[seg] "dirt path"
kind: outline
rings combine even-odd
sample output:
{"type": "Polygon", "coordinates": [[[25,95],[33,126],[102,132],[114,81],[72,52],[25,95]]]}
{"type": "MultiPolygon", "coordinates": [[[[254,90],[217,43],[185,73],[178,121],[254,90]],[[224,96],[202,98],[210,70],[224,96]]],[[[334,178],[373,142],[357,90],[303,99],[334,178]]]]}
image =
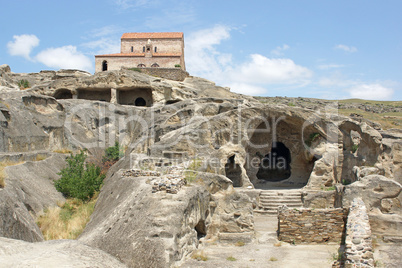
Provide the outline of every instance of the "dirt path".
{"type": "Polygon", "coordinates": [[[212,267],[216,268],[225,267],[288,267],[295,267],[299,268],[304,267],[308,268],[315,267],[330,267],[333,261],[332,254],[336,253],[339,247],[339,244],[311,245],[292,245],[288,243],[280,242],[276,239],[277,221],[277,216],[270,216],[254,215],[255,224],[256,238],[254,242],[243,246],[237,246],[234,244],[212,244],[200,246],[200,250],[208,259],[205,261],[199,261],[189,258],[181,267],[212,267]]]}

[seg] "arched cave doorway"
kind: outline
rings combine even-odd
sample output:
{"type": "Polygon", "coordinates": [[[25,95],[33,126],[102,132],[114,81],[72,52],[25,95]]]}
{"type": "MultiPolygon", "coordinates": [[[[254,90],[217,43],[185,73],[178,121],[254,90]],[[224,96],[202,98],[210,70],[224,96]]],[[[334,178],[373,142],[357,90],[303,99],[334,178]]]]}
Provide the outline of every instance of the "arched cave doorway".
{"type": "Polygon", "coordinates": [[[102,62],[102,71],[107,71],[108,67],[108,64],[106,60],[102,62]]]}
{"type": "Polygon", "coordinates": [[[290,165],[291,161],[291,156],[290,151],[283,143],[279,142],[273,142],[271,152],[263,157],[261,161],[259,169],[256,175],[258,179],[268,181],[275,182],[284,180],[288,179],[291,175],[291,169],[290,165]]]}
{"type": "Polygon", "coordinates": [[[207,230],[206,226],[205,221],[201,219],[195,227],[196,228],[194,228],[197,233],[197,238],[198,240],[206,236],[207,232],[207,230]]]}
{"type": "Polygon", "coordinates": [[[226,164],[225,165],[225,171],[226,177],[227,177],[233,182],[233,186],[236,187],[241,187],[243,186],[242,183],[241,175],[242,173],[240,165],[235,163],[235,155],[229,157],[226,164]]]}
{"type": "Polygon", "coordinates": [[[146,106],[146,102],[144,98],[140,97],[136,99],[135,102],[135,106],[146,106]]]}

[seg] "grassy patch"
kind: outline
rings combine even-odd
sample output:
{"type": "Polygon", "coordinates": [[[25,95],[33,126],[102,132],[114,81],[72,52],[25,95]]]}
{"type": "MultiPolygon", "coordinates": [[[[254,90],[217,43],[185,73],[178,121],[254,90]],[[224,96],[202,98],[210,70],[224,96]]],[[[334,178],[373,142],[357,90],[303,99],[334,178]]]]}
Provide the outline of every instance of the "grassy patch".
{"type": "Polygon", "coordinates": [[[359,144],[353,144],[351,149],[352,153],[354,153],[358,150],[359,146],[359,144]]]}
{"type": "Polygon", "coordinates": [[[129,70],[138,72],[142,72],[140,68],[129,68],[129,70]]]}
{"type": "Polygon", "coordinates": [[[401,128],[402,124],[402,113],[400,112],[391,112],[379,114],[361,110],[362,109],[338,109],[338,113],[345,116],[348,116],[353,113],[362,115],[363,117],[364,118],[374,122],[379,123],[382,127],[384,129],[397,128],[401,128]]]}
{"type": "Polygon", "coordinates": [[[5,169],[7,166],[11,166],[16,165],[23,163],[24,162],[20,162],[5,161],[1,162],[0,163],[0,188],[4,188],[5,186],[5,180],[6,176],[5,169]]]}
{"type": "Polygon", "coordinates": [[[269,261],[275,262],[273,261],[278,261],[278,259],[274,257],[270,257],[269,261]]]}
{"type": "Polygon", "coordinates": [[[45,240],[68,239],[76,239],[82,232],[89,220],[92,213],[93,212],[97,197],[97,196],[88,202],[84,202],[78,199],[69,199],[64,203],[57,207],[53,207],[46,210],[43,215],[38,218],[37,222],[44,236],[45,240]]]}
{"type": "Polygon", "coordinates": [[[235,246],[240,247],[245,246],[245,242],[241,241],[237,241],[235,244],[235,246]]]}
{"type": "Polygon", "coordinates": [[[237,259],[232,256],[230,256],[226,258],[226,260],[231,261],[236,261],[237,259]]]}
{"type": "Polygon", "coordinates": [[[207,261],[208,259],[209,258],[205,255],[204,251],[196,251],[192,254],[191,258],[196,260],[199,261],[207,261]]]}
{"type": "Polygon", "coordinates": [[[46,159],[48,157],[46,155],[38,154],[35,158],[34,162],[35,161],[41,161],[46,159]]]}
{"type": "Polygon", "coordinates": [[[19,88],[22,90],[23,90],[30,87],[30,84],[28,80],[23,79],[19,81],[18,84],[19,88]]]}

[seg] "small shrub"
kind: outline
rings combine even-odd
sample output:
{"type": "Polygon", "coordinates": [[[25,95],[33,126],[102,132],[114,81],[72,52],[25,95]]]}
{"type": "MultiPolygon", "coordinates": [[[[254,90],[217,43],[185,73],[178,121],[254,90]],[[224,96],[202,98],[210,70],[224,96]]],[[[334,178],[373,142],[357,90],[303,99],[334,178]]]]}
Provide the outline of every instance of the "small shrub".
{"type": "Polygon", "coordinates": [[[105,150],[105,155],[103,159],[103,162],[113,161],[116,162],[124,155],[120,147],[119,142],[116,141],[114,145],[115,146],[109,147],[105,150]]]}
{"type": "Polygon", "coordinates": [[[359,146],[359,144],[353,144],[351,149],[352,153],[354,153],[358,150],[359,146]]]}
{"type": "Polygon", "coordinates": [[[181,68],[181,65],[179,64],[175,64],[176,69],[177,68],[181,68]]]}
{"type": "Polygon", "coordinates": [[[238,259],[234,258],[236,257],[231,256],[227,257],[226,261],[227,260],[230,261],[235,261],[238,259]]]}
{"type": "Polygon", "coordinates": [[[86,154],[82,151],[74,156],[72,154],[66,158],[67,166],[58,173],[62,177],[57,181],[55,181],[55,186],[58,191],[62,193],[65,197],[77,198],[81,200],[86,201],[90,199],[94,196],[95,192],[99,190],[106,175],[101,174],[101,169],[93,164],[89,164],[85,165],[86,154]]]}
{"type": "Polygon", "coordinates": [[[294,107],[296,105],[292,102],[290,102],[289,101],[288,106],[294,107]]]}
{"type": "Polygon", "coordinates": [[[23,79],[18,82],[18,87],[19,85],[20,89],[25,89],[30,87],[30,84],[28,80],[23,79]]]}
{"type": "Polygon", "coordinates": [[[185,179],[188,184],[194,182],[197,176],[199,168],[201,167],[202,161],[201,159],[195,158],[188,166],[185,172],[184,173],[185,179]]]}
{"type": "Polygon", "coordinates": [[[191,258],[196,260],[199,261],[207,261],[208,259],[208,258],[203,251],[197,251],[193,253],[191,257],[191,258]]]}
{"type": "Polygon", "coordinates": [[[278,259],[274,257],[270,257],[269,261],[278,261],[278,259]]]}

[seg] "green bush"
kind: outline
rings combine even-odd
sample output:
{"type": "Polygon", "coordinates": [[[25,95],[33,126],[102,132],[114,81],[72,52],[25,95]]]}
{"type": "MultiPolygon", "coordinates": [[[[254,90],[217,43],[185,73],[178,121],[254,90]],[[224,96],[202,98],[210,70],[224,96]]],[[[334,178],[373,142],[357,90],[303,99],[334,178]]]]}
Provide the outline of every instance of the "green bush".
{"type": "Polygon", "coordinates": [[[353,144],[352,147],[351,151],[353,152],[351,153],[354,153],[358,150],[359,146],[359,144],[353,144]]]}
{"type": "Polygon", "coordinates": [[[20,80],[18,83],[18,87],[19,85],[20,89],[25,89],[30,87],[29,81],[24,79],[20,80]]]}
{"type": "Polygon", "coordinates": [[[120,148],[119,142],[116,141],[114,146],[110,147],[108,147],[105,151],[105,155],[103,159],[103,161],[104,163],[110,161],[115,162],[117,161],[124,155],[121,149],[120,148]]]}
{"type": "Polygon", "coordinates": [[[179,64],[175,64],[176,69],[177,68],[181,68],[181,65],[179,64]]]}
{"type": "Polygon", "coordinates": [[[72,154],[66,158],[67,166],[58,173],[61,177],[55,184],[56,189],[60,192],[66,197],[70,198],[76,198],[81,200],[86,201],[92,198],[96,191],[100,190],[105,175],[101,173],[101,169],[93,164],[89,164],[85,165],[86,155],[81,149],[80,153],[73,156],[72,154]]]}
{"type": "Polygon", "coordinates": [[[142,72],[140,68],[129,68],[129,70],[138,72],[142,72]]]}

